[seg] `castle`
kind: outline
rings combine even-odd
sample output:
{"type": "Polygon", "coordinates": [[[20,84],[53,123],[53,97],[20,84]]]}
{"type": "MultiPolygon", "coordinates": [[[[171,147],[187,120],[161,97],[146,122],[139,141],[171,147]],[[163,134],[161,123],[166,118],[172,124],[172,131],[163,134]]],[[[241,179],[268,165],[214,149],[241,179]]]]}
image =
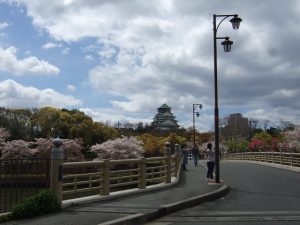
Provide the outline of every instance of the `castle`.
{"type": "Polygon", "coordinates": [[[154,118],[152,124],[152,128],[153,126],[154,130],[161,131],[171,131],[178,130],[179,128],[178,122],[176,119],[176,118],[171,111],[172,108],[165,103],[157,109],[157,113],[154,118]]]}

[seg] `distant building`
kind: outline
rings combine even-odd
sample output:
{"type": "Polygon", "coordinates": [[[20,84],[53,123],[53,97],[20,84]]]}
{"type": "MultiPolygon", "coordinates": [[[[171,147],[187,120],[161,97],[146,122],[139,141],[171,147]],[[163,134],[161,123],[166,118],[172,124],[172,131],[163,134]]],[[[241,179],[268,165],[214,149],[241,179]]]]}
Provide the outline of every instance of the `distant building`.
{"type": "Polygon", "coordinates": [[[153,129],[156,130],[163,131],[167,131],[178,130],[179,128],[178,122],[175,117],[171,111],[172,108],[165,103],[157,109],[157,113],[154,118],[152,124],[153,129]]]}
{"type": "Polygon", "coordinates": [[[226,139],[230,138],[245,137],[248,135],[250,130],[248,118],[243,117],[241,113],[237,113],[233,114],[230,114],[229,117],[226,118],[226,122],[224,127],[221,129],[222,133],[222,134],[225,138],[226,139]]]}

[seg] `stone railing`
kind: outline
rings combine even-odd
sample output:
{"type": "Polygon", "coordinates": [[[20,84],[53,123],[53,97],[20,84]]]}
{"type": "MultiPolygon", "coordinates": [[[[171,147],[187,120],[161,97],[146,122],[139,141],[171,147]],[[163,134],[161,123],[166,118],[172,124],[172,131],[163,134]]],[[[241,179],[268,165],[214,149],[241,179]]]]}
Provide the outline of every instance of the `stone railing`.
{"type": "Polygon", "coordinates": [[[232,160],[244,160],[257,161],[271,163],[284,165],[294,167],[300,167],[300,153],[296,153],[276,152],[245,152],[243,153],[236,153],[225,155],[224,154],[223,159],[232,160]]]}
{"type": "Polygon", "coordinates": [[[140,189],[146,189],[147,186],[162,183],[171,183],[172,179],[178,176],[181,162],[181,150],[179,145],[175,145],[175,154],[171,154],[170,144],[166,142],[165,151],[165,156],[161,157],[117,160],[109,160],[82,162],[67,162],[63,163],[63,151],[61,146],[62,142],[58,139],[53,141],[54,147],[51,156],[50,189],[57,197],[60,202],[64,199],[69,199],[94,195],[99,195],[106,196],[115,191],[125,190],[137,188],[140,189]]]}

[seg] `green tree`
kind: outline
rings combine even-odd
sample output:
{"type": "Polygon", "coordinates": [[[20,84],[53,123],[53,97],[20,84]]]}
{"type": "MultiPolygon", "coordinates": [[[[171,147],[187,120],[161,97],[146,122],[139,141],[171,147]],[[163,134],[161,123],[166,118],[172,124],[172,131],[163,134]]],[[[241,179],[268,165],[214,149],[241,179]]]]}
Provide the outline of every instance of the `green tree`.
{"type": "Polygon", "coordinates": [[[10,109],[0,108],[0,126],[5,128],[10,132],[11,136],[10,140],[19,139],[27,139],[27,140],[32,138],[31,133],[30,118],[32,114],[32,112],[28,109],[10,109]]]}
{"type": "Polygon", "coordinates": [[[151,157],[160,156],[164,146],[163,142],[160,140],[163,138],[155,136],[149,133],[146,133],[139,136],[138,135],[138,139],[142,141],[144,145],[143,145],[145,152],[145,157],[151,157]]]}
{"type": "Polygon", "coordinates": [[[51,107],[44,107],[37,110],[34,114],[31,119],[31,124],[36,137],[43,137],[45,138],[57,136],[59,135],[59,123],[60,114],[58,109],[51,107]]]}

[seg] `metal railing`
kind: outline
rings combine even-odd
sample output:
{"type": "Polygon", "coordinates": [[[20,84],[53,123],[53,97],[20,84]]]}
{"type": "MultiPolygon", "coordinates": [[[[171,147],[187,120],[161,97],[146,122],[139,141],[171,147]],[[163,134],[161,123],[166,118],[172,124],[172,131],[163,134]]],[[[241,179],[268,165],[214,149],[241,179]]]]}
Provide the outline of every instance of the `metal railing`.
{"type": "Polygon", "coordinates": [[[49,189],[49,185],[50,179],[49,180],[50,168],[50,158],[31,158],[29,159],[0,159],[0,213],[10,211],[14,205],[24,198],[32,195],[36,193],[42,189],[49,189]]]}
{"type": "Polygon", "coordinates": [[[116,191],[132,189],[135,188],[144,189],[149,185],[166,182],[167,183],[171,183],[171,178],[177,176],[178,171],[181,158],[178,154],[171,156],[150,158],[130,159],[124,160],[108,160],[88,162],[75,162],[63,163],[62,199],[68,199],[78,197],[88,196],[97,194],[104,195],[109,195],[109,193],[116,191]]]}
{"type": "Polygon", "coordinates": [[[300,167],[300,153],[296,153],[276,152],[245,152],[243,153],[236,153],[232,154],[224,155],[223,159],[234,160],[243,160],[258,161],[272,163],[290,166],[295,167],[300,167]]]}

